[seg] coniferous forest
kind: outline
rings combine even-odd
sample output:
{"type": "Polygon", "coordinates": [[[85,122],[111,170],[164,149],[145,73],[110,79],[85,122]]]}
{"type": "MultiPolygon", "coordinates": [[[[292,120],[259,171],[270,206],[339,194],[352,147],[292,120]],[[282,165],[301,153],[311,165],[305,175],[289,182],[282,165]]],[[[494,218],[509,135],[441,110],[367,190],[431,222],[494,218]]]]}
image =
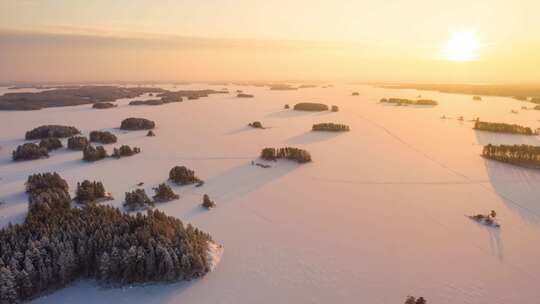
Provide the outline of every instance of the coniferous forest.
{"type": "Polygon", "coordinates": [[[104,285],[120,285],[158,281],[188,280],[202,276],[209,271],[207,258],[208,242],[212,240],[209,235],[159,211],[148,211],[146,215],[139,213],[134,216],[123,213],[116,208],[91,204],[82,208],[72,208],[67,182],[56,173],[33,174],[28,179],[26,186],[29,197],[29,208],[27,217],[22,224],[10,225],[0,231],[0,303],[16,303],[62,287],[79,278],[92,278],[104,285]]]}
{"type": "Polygon", "coordinates": [[[503,162],[519,165],[535,167],[540,167],[540,146],[522,145],[493,145],[489,144],[489,145],[484,146],[482,156],[491,159],[503,162]]]}

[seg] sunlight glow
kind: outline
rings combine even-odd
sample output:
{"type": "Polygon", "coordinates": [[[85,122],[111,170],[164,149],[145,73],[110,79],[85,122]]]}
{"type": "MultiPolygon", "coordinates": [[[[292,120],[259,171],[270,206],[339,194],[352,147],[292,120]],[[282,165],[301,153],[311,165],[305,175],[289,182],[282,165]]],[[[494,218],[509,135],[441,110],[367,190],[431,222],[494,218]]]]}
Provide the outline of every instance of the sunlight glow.
{"type": "Polygon", "coordinates": [[[443,55],[445,59],[452,61],[457,61],[462,62],[474,60],[478,57],[477,51],[479,50],[480,46],[475,33],[471,31],[466,31],[462,32],[454,32],[446,44],[443,50],[443,55]]]}

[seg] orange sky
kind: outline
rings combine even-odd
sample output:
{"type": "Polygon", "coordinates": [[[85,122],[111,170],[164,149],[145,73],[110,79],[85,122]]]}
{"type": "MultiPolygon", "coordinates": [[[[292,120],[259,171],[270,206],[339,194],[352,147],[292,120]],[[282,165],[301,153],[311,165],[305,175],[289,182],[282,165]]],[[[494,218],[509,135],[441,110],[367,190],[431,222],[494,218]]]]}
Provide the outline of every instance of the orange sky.
{"type": "Polygon", "coordinates": [[[534,67],[540,66],[540,1],[534,0],[466,0],[443,1],[421,0],[308,1],[304,0],[277,1],[213,0],[202,1],[146,0],[89,1],[67,0],[48,1],[28,0],[1,0],[0,8],[0,80],[53,81],[168,80],[288,80],[482,82],[532,82],[540,80],[540,71],[534,67]],[[462,62],[452,61],[445,48],[456,32],[473,32],[479,44],[473,60],[462,62]]]}

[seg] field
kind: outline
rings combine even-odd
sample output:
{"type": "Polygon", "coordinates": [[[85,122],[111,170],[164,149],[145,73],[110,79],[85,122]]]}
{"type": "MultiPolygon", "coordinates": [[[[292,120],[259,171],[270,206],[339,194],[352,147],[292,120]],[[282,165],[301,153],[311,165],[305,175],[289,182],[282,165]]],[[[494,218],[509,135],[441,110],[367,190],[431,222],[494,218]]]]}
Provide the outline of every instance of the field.
{"type": "Polygon", "coordinates": [[[169,169],[176,165],[185,165],[205,181],[204,186],[172,186],[181,198],[156,207],[210,233],[215,241],[224,246],[223,256],[214,271],[197,281],[109,289],[100,287],[91,281],[79,281],[64,289],[37,299],[33,303],[314,303],[402,303],[407,295],[424,296],[431,303],[445,304],[456,303],[538,303],[540,274],[540,171],[494,162],[481,157],[482,146],[488,144],[539,144],[538,136],[499,134],[473,130],[473,119],[520,124],[535,129],[540,126],[538,111],[520,109],[534,104],[503,97],[483,97],[481,102],[471,100],[473,96],[411,90],[398,90],[352,85],[279,91],[267,87],[195,84],[163,87],[172,90],[228,88],[231,93],[157,106],[127,106],[134,99],[149,99],[149,95],[116,101],[119,107],[98,111],[86,105],[19,112],[0,111],[0,202],[0,226],[23,221],[27,207],[24,182],[31,173],[57,171],[69,182],[71,190],[83,179],[101,180],[115,199],[106,203],[121,207],[125,192],[134,190],[141,181],[149,194],[156,185],[167,180],[169,169]],[[51,158],[24,162],[12,162],[11,151],[24,142],[25,131],[44,124],[76,125],[85,135],[94,130],[108,130],[118,135],[118,144],[106,145],[107,151],[122,144],[141,147],[141,154],[117,160],[109,159],[92,163],[83,162],[81,153],[63,149],[51,152],[51,158]],[[267,162],[271,168],[252,166],[263,147],[298,147],[309,151],[314,162],[302,164],[287,161],[267,162]],[[146,131],[120,131],[120,121],[128,117],[143,117],[156,121],[155,137],[146,137],[146,131]],[[397,106],[378,103],[382,97],[416,98],[420,94],[439,103],[436,107],[397,106]],[[317,102],[339,106],[340,112],[304,112],[283,109],[285,104],[293,105],[299,102],[317,102]],[[481,226],[464,215],[488,212],[496,209],[501,229],[481,226]],[[323,121],[350,125],[350,132],[311,132],[312,125],[323,121]],[[218,206],[209,212],[199,206],[206,192],[218,206]],[[267,129],[253,129],[246,124],[259,120],[267,129]],[[236,98],[236,90],[255,95],[250,99],[236,98]],[[350,96],[356,90],[360,96],[350,96]]]}

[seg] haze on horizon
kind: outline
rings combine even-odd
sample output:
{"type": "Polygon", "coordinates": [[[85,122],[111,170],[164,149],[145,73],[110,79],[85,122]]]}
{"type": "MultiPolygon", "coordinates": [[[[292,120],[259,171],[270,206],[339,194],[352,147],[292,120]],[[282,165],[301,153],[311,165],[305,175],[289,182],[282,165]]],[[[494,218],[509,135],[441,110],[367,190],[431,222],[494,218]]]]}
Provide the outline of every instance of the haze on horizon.
{"type": "Polygon", "coordinates": [[[236,80],[299,80],[429,82],[538,82],[540,71],[534,67],[540,66],[540,2],[536,0],[485,0],[469,1],[395,0],[289,1],[279,0],[268,2],[237,0],[216,1],[132,0],[107,1],[103,0],[86,1],[72,0],[45,1],[31,0],[2,0],[0,7],[0,81],[65,81],[236,80]]]}

